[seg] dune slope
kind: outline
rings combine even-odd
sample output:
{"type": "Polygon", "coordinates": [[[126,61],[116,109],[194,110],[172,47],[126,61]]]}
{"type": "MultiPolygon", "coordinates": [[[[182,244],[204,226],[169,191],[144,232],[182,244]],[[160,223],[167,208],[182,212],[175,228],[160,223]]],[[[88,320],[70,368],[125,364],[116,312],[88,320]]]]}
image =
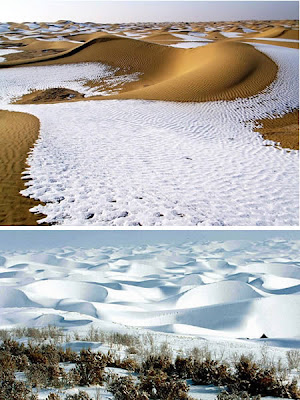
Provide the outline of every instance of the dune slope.
{"type": "Polygon", "coordinates": [[[89,62],[100,62],[132,72],[142,72],[142,77],[139,81],[126,86],[126,93],[121,93],[113,98],[149,99],[153,100],[186,101],[229,100],[239,97],[248,97],[258,93],[268,86],[276,77],[277,66],[271,59],[251,46],[243,43],[222,41],[199,48],[191,49],[185,49],[173,48],[143,41],[103,34],[100,36],[72,49],[53,56],[47,56],[20,62],[3,62],[0,66],[4,67],[24,64],[47,65],[89,62]]]}
{"type": "Polygon", "coordinates": [[[39,134],[39,120],[33,115],[17,112],[0,111],[0,156],[1,160],[0,167],[0,225],[35,225],[38,217],[29,212],[29,208],[38,204],[34,200],[26,199],[20,196],[19,192],[24,189],[24,183],[21,179],[21,175],[26,165],[25,162],[29,151],[32,147],[39,134]]]}

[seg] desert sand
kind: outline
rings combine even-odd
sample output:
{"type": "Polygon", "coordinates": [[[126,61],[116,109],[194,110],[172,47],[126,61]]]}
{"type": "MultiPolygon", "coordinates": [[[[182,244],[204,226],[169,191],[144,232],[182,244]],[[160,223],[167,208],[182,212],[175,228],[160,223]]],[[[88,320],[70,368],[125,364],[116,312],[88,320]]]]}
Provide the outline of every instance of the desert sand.
{"type": "Polygon", "coordinates": [[[0,169],[0,225],[35,225],[37,220],[37,216],[29,212],[29,208],[38,204],[36,201],[27,199],[20,196],[19,192],[24,189],[24,181],[20,180],[25,167],[27,155],[38,136],[39,132],[39,120],[32,115],[28,114],[4,111],[0,111],[0,156],[1,160],[0,169]]]}
{"type": "MultiPolygon", "coordinates": [[[[224,101],[233,107],[253,107],[250,103],[243,103],[242,99],[254,99],[273,86],[284,73],[286,67],[279,71],[279,59],[294,57],[296,53],[285,53],[285,48],[296,52],[299,47],[299,32],[298,21],[227,21],[215,23],[115,24],[76,23],[69,21],[58,21],[54,23],[27,23],[19,24],[9,23],[0,25],[1,48],[0,53],[0,73],[10,70],[27,77],[21,91],[16,87],[4,101],[2,108],[9,109],[4,104],[13,103],[20,105],[11,111],[34,112],[30,105],[52,105],[66,102],[70,105],[76,102],[115,100],[158,101],[180,103],[216,103],[224,101]],[[30,71],[41,71],[33,68],[56,68],[56,74],[63,74],[64,79],[47,78],[48,82],[30,82],[30,71]],[[277,61],[275,48],[284,49],[277,61]],[[84,78],[84,85],[77,83],[84,78]],[[95,70],[100,66],[101,73],[95,70]]],[[[284,106],[284,99],[280,98],[280,105],[271,106],[263,113],[251,114],[253,135],[262,134],[266,140],[265,146],[275,146],[276,151],[285,147],[291,150],[299,148],[297,131],[298,123],[298,105],[293,101],[284,106]],[[254,129],[260,123],[263,127],[254,129]]],[[[33,146],[37,136],[36,132],[26,136],[27,147],[19,147],[22,154],[20,165],[24,165],[29,149],[33,146]]],[[[246,113],[241,111],[241,120],[237,124],[248,124],[246,113]]],[[[5,214],[9,214],[12,205],[8,201],[3,205],[5,214]]],[[[33,223],[35,219],[23,221],[20,213],[15,223],[33,223]]],[[[26,199],[25,203],[29,209],[33,203],[26,199]]],[[[37,110],[33,114],[41,118],[37,110]]],[[[285,94],[280,96],[287,96],[287,82],[285,94]]],[[[8,162],[5,169],[11,169],[8,162]]],[[[29,196],[36,198],[36,193],[29,196]]],[[[123,107],[125,115],[128,111],[123,107]]]]}

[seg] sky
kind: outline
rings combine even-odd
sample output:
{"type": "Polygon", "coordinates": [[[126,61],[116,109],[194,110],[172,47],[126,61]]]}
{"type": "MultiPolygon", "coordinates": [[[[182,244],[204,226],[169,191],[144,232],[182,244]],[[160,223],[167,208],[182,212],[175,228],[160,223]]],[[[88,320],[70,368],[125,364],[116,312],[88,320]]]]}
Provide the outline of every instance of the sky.
{"type": "Polygon", "coordinates": [[[299,1],[179,1],[128,1],[66,0],[11,0],[1,1],[0,10],[0,17],[2,22],[29,22],[40,21],[52,22],[62,19],[78,22],[85,22],[89,21],[103,23],[133,22],[192,21],[219,21],[253,19],[298,19],[299,11],[299,1]]]}
{"type": "Polygon", "coordinates": [[[0,251],[29,250],[37,250],[68,246],[88,248],[96,248],[102,246],[137,245],[163,243],[180,244],[186,242],[193,242],[235,240],[246,240],[259,241],[271,238],[295,239],[300,241],[300,231],[296,230],[281,230],[283,231],[270,230],[171,230],[87,230],[0,230],[0,251]]]}

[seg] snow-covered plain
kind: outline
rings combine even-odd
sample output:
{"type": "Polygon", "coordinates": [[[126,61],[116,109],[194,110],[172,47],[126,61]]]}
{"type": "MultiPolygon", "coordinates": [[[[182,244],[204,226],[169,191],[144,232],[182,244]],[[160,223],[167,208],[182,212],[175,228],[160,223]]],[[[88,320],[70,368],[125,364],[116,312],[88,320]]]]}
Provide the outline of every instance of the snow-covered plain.
{"type": "Polygon", "coordinates": [[[115,247],[100,247],[96,249],[63,248],[43,251],[1,253],[0,274],[0,326],[9,328],[17,325],[38,326],[52,324],[69,329],[86,330],[91,325],[113,329],[146,328],[158,332],[185,334],[214,338],[243,338],[258,339],[264,332],[269,338],[269,342],[281,347],[300,346],[300,275],[299,242],[273,239],[265,242],[237,241],[191,243],[175,246],[167,244],[115,247]]]}
{"type": "MultiPolygon", "coordinates": [[[[28,188],[21,193],[47,203],[31,209],[47,216],[43,221],[62,224],[135,225],[298,225],[298,151],[279,150],[253,132],[254,120],[288,112],[299,106],[298,91],[298,50],[275,46],[258,45],[258,48],[272,58],[279,66],[278,78],[264,92],[250,98],[226,102],[222,101],[190,104],[149,101],[97,101],[42,105],[8,105],[10,100],[37,87],[33,68],[61,68],[59,76],[69,76],[70,68],[80,72],[75,80],[63,80],[63,85],[81,92],[85,91],[84,80],[87,73],[90,80],[96,68],[92,67],[80,70],[80,66],[12,68],[0,71],[0,105],[2,109],[27,112],[35,115],[41,120],[41,133],[28,160],[30,167],[24,174],[28,188]]],[[[39,87],[51,87],[48,70],[39,87]]]]}

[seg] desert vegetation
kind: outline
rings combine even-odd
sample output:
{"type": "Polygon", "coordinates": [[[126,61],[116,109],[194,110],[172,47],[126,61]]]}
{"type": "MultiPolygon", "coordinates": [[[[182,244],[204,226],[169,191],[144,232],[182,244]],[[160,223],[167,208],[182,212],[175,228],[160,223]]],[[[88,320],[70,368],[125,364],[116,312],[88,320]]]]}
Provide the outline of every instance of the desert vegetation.
{"type": "Polygon", "coordinates": [[[232,360],[227,360],[221,355],[217,356],[207,347],[193,349],[189,354],[173,354],[172,349],[164,342],[158,349],[151,334],[146,335],[142,340],[134,335],[102,332],[93,328],[84,336],[67,334],[63,330],[50,326],[46,328],[18,328],[10,331],[0,330],[0,400],[39,400],[38,391],[45,389],[52,389],[46,400],[90,400],[90,396],[84,389],[88,387],[95,387],[94,400],[101,399],[99,387],[104,387],[118,400],[173,400],[192,399],[189,395],[189,385],[214,385],[221,389],[216,400],[256,400],[264,396],[271,396],[283,398],[298,399],[300,395],[296,377],[300,370],[300,352],[296,350],[286,351],[286,360],[269,361],[266,348],[262,347],[261,360],[256,360],[250,355],[233,355],[232,360]],[[86,341],[107,343],[106,353],[85,348],[75,352],[67,343],[73,339],[82,343],[86,341]],[[77,388],[77,393],[67,393],[70,388],[77,388]],[[122,373],[116,373],[116,368],[122,369],[122,373]]]}

